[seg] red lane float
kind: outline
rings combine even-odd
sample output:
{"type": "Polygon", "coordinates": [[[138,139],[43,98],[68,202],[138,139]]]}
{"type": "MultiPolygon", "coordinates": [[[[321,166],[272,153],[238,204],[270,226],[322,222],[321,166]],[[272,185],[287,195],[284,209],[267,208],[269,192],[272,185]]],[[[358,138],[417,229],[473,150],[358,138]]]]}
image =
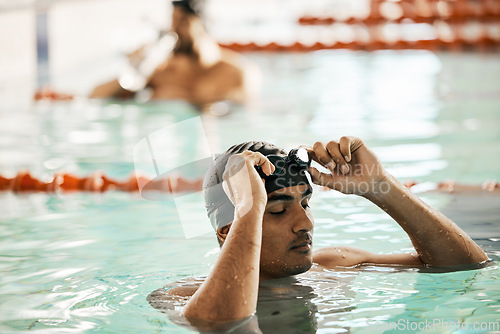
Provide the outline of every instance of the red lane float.
{"type": "MultiPolygon", "coordinates": [[[[434,51],[490,51],[494,52],[500,50],[500,0],[371,0],[369,12],[364,17],[354,16],[358,13],[353,12],[351,16],[347,13],[339,13],[339,17],[327,17],[303,16],[298,19],[298,25],[332,26],[338,23],[350,26],[354,29],[368,29],[370,36],[369,42],[355,41],[346,45],[338,43],[332,45],[298,46],[263,46],[258,51],[270,51],[274,50],[285,51],[311,51],[319,48],[324,49],[349,49],[362,50],[397,49],[424,49],[434,51]],[[390,25],[392,29],[402,29],[409,24],[422,24],[427,24],[429,29],[433,29],[436,37],[430,40],[407,41],[402,39],[389,41],[380,32],[386,25],[390,25]]],[[[246,46],[226,45],[230,48],[235,47],[242,51],[257,51],[253,46],[247,50],[246,46]]]]}
{"type": "Polygon", "coordinates": [[[432,23],[438,20],[444,20],[448,22],[462,23],[467,21],[496,22],[500,21],[500,1],[496,0],[430,0],[404,0],[398,1],[372,0],[370,4],[370,11],[368,15],[364,17],[345,17],[341,18],[333,17],[318,17],[307,15],[299,18],[298,23],[302,25],[330,25],[335,23],[358,24],[371,25],[384,23],[388,22],[399,23],[410,20],[414,23],[432,23]]]}
{"type": "Polygon", "coordinates": [[[375,50],[385,50],[414,49],[436,51],[473,51],[477,50],[482,51],[500,51],[500,40],[495,39],[481,35],[475,42],[461,38],[457,38],[451,41],[440,39],[410,41],[400,40],[392,42],[379,40],[371,41],[366,43],[354,42],[346,43],[338,42],[334,44],[326,44],[319,42],[309,45],[298,42],[291,45],[281,45],[273,42],[266,45],[257,45],[254,43],[231,43],[219,44],[223,47],[239,52],[306,52],[329,49],[342,49],[370,51],[375,50]]]}
{"type": "Polygon", "coordinates": [[[0,191],[11,191],[16,193],[29,192],[47,192],[72,191],[103,192],[113,190],[120,191],[133,192],[139,190],[138,179],[141,180],[141,184],[145,184],[149,182],[148,189],[174,193],[189,191],[201,191],[203,180],[199,179],[195,180],[190,180],[180,176],[169,176],[163,179],[153,180],[140,173],[134,173],[126,181],[119,181],[108,177],[100,172],[96,172],[88,176],[82,177],[69,173],[59,173],[54,176],[51,181],[47,182],[42,181],[31,175],[29,171],[20,171],[15,177],[10,179],[0,175],[0,191]]]}

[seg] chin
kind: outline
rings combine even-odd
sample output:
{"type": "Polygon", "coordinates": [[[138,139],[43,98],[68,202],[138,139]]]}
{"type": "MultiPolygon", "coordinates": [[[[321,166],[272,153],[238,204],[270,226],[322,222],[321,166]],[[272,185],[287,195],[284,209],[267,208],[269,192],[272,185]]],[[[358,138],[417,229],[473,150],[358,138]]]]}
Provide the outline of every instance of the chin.
{"type": "Polygon", "coordinates": [[[264,277],[276,279],[281,278],[288,277],[300,274],[305,272],[309,270],[312,266],[312,259],[308,258],[294,264],[279,265],[279,266],[274,265],[268,266],[270,265],[261,265],[261,277],[264,277]]]}
{"type": "Polygon", "coordinates": [[[288,270],[288,275],[291,276],[300,274],[305,272],[309,270],[312,266],[312,260],[308,261],[308,262],[298,265],[291,266],[287,268],[288,270]]]}

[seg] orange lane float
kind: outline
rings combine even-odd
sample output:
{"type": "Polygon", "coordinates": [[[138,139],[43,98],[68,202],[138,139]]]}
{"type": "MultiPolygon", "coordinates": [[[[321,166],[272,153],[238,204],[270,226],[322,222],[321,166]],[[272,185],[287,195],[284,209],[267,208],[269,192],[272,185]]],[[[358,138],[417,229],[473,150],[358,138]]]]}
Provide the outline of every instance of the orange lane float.
{"type": "Polygon", "coordinates": [[[436,51],[461,51],[459,50],[472,51],[476,50],[485,51],[496,51],[500,50],[500,39],[494,39],[486,36],[482,36],[473,42],[461,38],[457,38],[451,41],[440,39],[409,41],[400,40],[393,42],[389,42],[378,40],[360,43],[355,42],[345,43],[339,42],[332,44],[326,44],[319,42],[310,45],[306,45],[299,42],[289,45],[281,45],[274,42],[264,45],[257,46],[253,43],[244,44],[238,43],[231,43],[219,44],[223,47],[240,52],[253,52],[257,51],[272,52],[307,52],[328,49],[344,49],[369,51],[376,50],[413,49],[436,51]]]}
{"type": "MultiPolygon", "coordinates": [[[[356,16],[357,12],[345,13],[339,17],[315,16],[308,15],[298,18],[298,25],[331,26],[333,30],[336,24],[343,24],[349,26],[353,29],[368,29],[371,36],[369,42],[354,42],[347,46],[340,43],[324,46],[325,49],[381,50],[386,49],[423,49],[433,51],[487,51],[496,52],[500,50],[500,0],[370,0],[370,11],[363,17],[356,16]],[[436,37],[409,41],[404,40],[388,41],[378,32],[389,24],[393,30],[412,24],[427,24],[427,30],[433,29],[436,37]]],[[[318,49],[318,45],[312,47],[292,45],[293,47],[280,46],[273,49],[291,51],[310,51],[318,49]]],[[[272,49],[263,45],[263,51],[272,49]]],[[[245,50],[245,46],[239,45],[240,50],[245,50]]]]}
{"type": "Polygon", "coordinates": [[[444,20],[459,23],[473,20],[478,21],[486,20],[490,22],[495,21],[500,21],[500,1],[496,0],[438,0],[440,1],[412,0],[390,1],[384,0],[372,0],[370,4],[370,11],[368,15],[364,17],[344,17],[340,18],[332,17],[317,17],[309,15],[302,16],[298,20],[299,25],[329,25],[338,23],[372,25],[388,22],[399,23],[410,20],[414,23],[432,23],[437,20],[444,20]]]}
{"type": "Polygon", "coordinates": [[[69,101],[74,99],[74,95],[62,93],[58,92],[52,88],[48,86],[42,88],[35,92],[33,98],[35,101],[46,100],[69,101]]]}
{"type": "Polygon", "coordinates": [[[0,191],[11,191],[16,193],[31,192],[58,192],[62,191],[69,192],[74,191],[97,192],[103,192],[112,190],[130,192],[139,191],[138,180],[143,184],[149,183],[148,189],[174,193],[190,191],[201,191],[203,180],[199,179],[192,180],[179,176],[170,176],[157,180],[152,180],[146,176],[140,173],[134,173],[126,181],[119,181],[108,177],[100,172],[96,172],[88,176],[82,177],[69,173],[58,173],[48,182],[44,182],[33,176],[27,171],[19,171],[16,176],[10,179],[0,175],[0,191]]]}

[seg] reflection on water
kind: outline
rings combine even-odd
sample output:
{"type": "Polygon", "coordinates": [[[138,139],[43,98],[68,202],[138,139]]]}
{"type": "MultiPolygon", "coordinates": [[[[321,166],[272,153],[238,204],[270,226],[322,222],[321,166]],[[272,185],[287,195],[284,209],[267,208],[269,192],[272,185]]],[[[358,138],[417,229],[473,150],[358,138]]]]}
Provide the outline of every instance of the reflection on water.
{"type": "MultiPolygon", "coordinates": [[[[495,287],[495,282],[499,277],[497,264],[478,270],[436,273],[432,274],[417,274],[418,269],[399,267],[365,267],[328,270],[315,267],[309,272],[294,277],[261,282],[256,317],[257,323],[246,323],[242,326],[247,330],[259,328],[263,333],[328,333],[335,332],[380,333],[393,324],[430,322],[437,326],[444,321],[472,324],[481,320],[496,320],[491,315],[492,309],[498,309],[496,302],[499,292],[485,292],[495,287]]],[[[187,301],[187,297],[174,301],[165,300],[160,289],[150,300],[151,305],[168,315],[171,321],[187,328],[193,328],[178,312],[187,301]]],[[[205,278],[198,278],[173,282],[169,286],[189,286],[198,287],[205,278]]]]}
{"type": "MultiPolygon", "coordinates": [[[[19,196],[10,195],[9,203],[19,208],[29,207],[30,211],[11,213],[11,217],[2,216],[0,223],[0,264],[3,274],[0,278],[0,328],[4,331],[16,331],[61,329],[78,332],[150,332],[163,328],[170,333],[189,332],[149,305],[145,298],[151,291],[183,279],[207,274],[218,255],[216,237],[211,234],[185,240],[179,221],[174,220],[175,208],[170,203],[145,201],[133,194],[107,193],[99,196],[88,194],[57,196],[43,194],[19,196]]],[[[296,278],[271,281],[263,283],[257,316],[264,333],[282,332],[297,328],[306,333],[327,333],[334,330],[367,333],[373,333],[370,321],[389,322],[402,320],[442,318],[472,321],[483,319],[492,321],[498,309],[498,281],[500,273],[497,263],[482,269],[447,273],[426,273],[411,269],[392,267],[367,267],[311,271],[296,278]]],[[[397,224],[363,199],[349,196],[332,197],[329,192],[318,192],[311,203],[316,219],[314,247],[347,244],[380,253],[407,251],[411,249],[411,243],[397,224]]],[[[490,235],[488,255],[493,258],[500,250],[500,236],[485,231],[480,213],[487,210],[489,219],[498,222],[497,201],[483,201],[482,207],[460,205],[463,219],[456,221],[468,232],[490,235]]],[[[453,195],[427,194],[423,199],[441,209],[453,202],[453,195]]],[[[5,204],[7,194],[3,194],[0,203],[5,204]]]]}

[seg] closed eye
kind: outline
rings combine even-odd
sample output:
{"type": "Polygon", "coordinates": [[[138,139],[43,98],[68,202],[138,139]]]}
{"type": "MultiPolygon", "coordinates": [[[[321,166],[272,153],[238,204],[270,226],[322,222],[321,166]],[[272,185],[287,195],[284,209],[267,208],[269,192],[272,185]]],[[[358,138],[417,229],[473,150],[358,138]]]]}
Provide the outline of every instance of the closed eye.
{"type": "Polygon", "coordinates": [[[270,212],[270,214],[275,215],[280,215],[285,213],[286,211],[286,209],[281,210],[283,211],[274,212],[270,212]]]}

